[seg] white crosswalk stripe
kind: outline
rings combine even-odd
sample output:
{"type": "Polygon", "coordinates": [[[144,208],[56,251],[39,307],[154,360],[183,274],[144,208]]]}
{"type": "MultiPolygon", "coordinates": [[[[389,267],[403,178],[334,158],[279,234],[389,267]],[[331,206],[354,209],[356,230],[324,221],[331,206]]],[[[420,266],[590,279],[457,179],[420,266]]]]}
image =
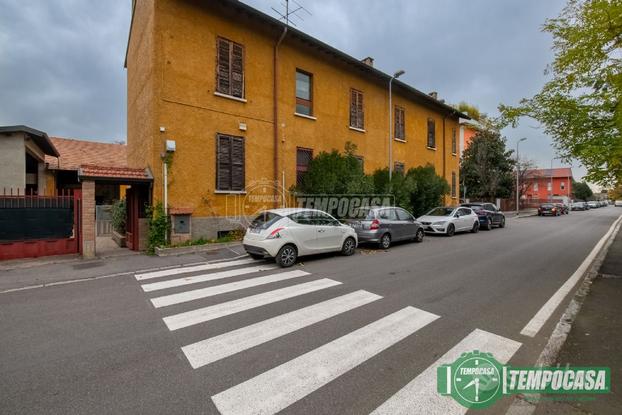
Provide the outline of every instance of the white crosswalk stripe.
{"type": "Polygon", "coordinates": [[[462,353],[475,350],[489,351],[494,352],[494,357],[501,363],[506,363],[521,346],[519,342],[481,330],[476,329],[399,391],[374,411],[371,415],[396,415],[425,414],[453,415],[466,413],[467,409],[451,398],[442,396],[437,391],[437,369],[440,365],[453,363],[462,353]]]}
{"type": "Polygon", "coordinates": [[[199,289],[153,298],[151,300],[154,307],[158,308],[213,296],[243,289],[262,285],[266,284],[310,275],[310,273],[298,270],[277,273],[245,280],[199,289]]]}
{"type": "Polygon", "coordinates": [[[273,414],[285,408],[415,332],[440,317],[412,307],[407,307],[322,346],[222,392],[211,398],[222,414],[273,414]]]}
{"type": "Polygon", "coordinates": [[[183,347],[182,350],[193,368],[197,368],[240,352],[298,330],[337,315],[375,301],[383,297],[366,291],[361,290],[325,301],[272,318],[208,339],[183,347]]]}
{"type": "Polygon", "coordinates": [[[148,292],[170,288],[188,285],[220,279],[228,278],[275,269],[277,265],[270,265],[266,264],[252,267],[242,268],[195,276],[157,282],[156,283],[144,284],[141,286],[144,291],[148,292]]]}
{"type": "Polygon", "coordinates": [[[251,258],[245,258],[237,260],[223,262],[209,263],[193,266],[182,267],[137,274],[135,276],[136,280],[140,281],[149,279],[166,277],[171,276],[194,272],[205,271],[226,268],[253,263],[258,263],[258,261],[251,258]]]}
{"type": "Polygon", "coordinates": [[[321,279],[266,292],[210,306],[162,318],[170,331],[187,327],[258,307],[335,286],[342,283],[329,279],[321,279]]]}

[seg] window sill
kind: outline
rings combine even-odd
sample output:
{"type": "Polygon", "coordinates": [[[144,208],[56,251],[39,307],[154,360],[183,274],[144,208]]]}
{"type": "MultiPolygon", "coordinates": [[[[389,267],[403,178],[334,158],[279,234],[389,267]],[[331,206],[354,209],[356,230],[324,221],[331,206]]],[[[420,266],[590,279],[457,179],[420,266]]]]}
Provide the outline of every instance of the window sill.
{"type": "Polygon", "coordinates": [[[458,155],[456,154],[458,153],[452,152],[452,156],[454,156],[454,157],[458,155]]]}
{"type": "Polygon", "coordinates": [[[436,151],[437,149],[436,147],[432,147],[426,146],[427,149],[430,150],[436,151]]]}
{"type": "Polygon", "coordinates": [[[215,190],[214,193],[217,194],[229,194],[240,195],[244,195],[247,193],[246,190],[237,191],[231,190],[215,190]]]}
{"type": "Polygon", "coordinates": [[[393,139],[398,142],[405,143],[407,142],[406,139],[396,138],[393,139]]]}
{"type": "Polygon", "coordinates": [[[225,94],[215,91],[214,94],[216,96],[232,100],[245,103],[248,101],[244,98],[241,98],[226,94],[225,94]]]}
{"type": "Polygon", "coordinates": [[[317,118],[313,116],[308,115],[295,112],[294,115],[299,117],[308,119],[313,120],[317,120],[317,118]]]}
{"type": "Polygon", "coordinates": [[[362,133],[366,133],[366,130],[365,129],[361,129],[356,127],[348,126],[349,129],[355,131],[362,133]]]}

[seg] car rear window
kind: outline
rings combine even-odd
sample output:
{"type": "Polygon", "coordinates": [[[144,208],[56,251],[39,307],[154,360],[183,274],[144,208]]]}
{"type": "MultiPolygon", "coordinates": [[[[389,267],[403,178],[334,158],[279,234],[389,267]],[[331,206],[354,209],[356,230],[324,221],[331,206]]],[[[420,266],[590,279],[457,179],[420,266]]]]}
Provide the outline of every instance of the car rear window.
{"type": "Polygon", "coordinates": [[[353,211],[353,219],[366,220],[371,220],[375,218],[375,214],[373,209],[369,208],[359,208],[354,210],[353,211]]]}
{"type": "Polygon", "coordinates": [[[267,229],[283,217],[273,212],[262,212],[252,221],[250,227],[252,228],[267,229]]]}

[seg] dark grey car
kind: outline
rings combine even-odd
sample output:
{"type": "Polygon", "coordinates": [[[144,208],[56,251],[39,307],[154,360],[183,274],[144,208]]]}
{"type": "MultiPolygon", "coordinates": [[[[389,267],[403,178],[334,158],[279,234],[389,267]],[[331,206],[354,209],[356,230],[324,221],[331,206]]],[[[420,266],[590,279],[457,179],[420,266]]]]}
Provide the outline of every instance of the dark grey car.
{"type": "Polygon", "coordinates": [[[416,221],[412,214],[404,209],[397,207],[374,207],[372,208],[360,208],[356,213],[356,218],[345,220],[346,223],[354,228],[357,234],[359,243],[377,243],[382,248],[387,250],[393,241],[413,240],[417,242],[422,242],[425,233],[420,223],[416,221]]]}

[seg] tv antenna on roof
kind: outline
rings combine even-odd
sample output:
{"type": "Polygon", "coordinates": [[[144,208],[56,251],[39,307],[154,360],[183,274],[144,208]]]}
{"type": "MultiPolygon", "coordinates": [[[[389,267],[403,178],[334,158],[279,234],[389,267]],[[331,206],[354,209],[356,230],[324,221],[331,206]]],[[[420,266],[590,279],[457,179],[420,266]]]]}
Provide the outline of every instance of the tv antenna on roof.
{"type": "Polygon", "coordinates": [[[295,4],[292,10],[290,10],[290,0],[285,0],[281,1],[281,5],[284,9],[284,13],[272,7],[271,8],[279,17],[279,19],[285,22],[287,26],[292,25],[296,28],[296,24],[290,20],[290,16],[293,16],[302,21],[304,21],[304,18],[300,16],[301,12],[304,12],[310,16],[313,14],[296,0],[291,0],[291,2],[295,4]]]}

